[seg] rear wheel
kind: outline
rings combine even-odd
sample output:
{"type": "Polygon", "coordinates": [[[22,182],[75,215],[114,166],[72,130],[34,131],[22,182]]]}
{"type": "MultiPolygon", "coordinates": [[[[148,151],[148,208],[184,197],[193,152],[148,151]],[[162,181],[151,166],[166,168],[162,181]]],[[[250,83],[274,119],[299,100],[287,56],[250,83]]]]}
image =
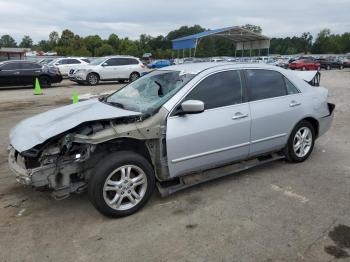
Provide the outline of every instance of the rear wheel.
{"type": "Polygon", "coordinates": [[[43,88],[47,88],[51,87],[51,79],[47,76],[42,76],[40,77],[39,78],[39,82],[41,87],[43,88]]]}
{"type": "Polygon", "coordinates": [[[129,151],[121,151],[110,154],[108,157],[101,160],[96,167],[92,176],[89,181],[88,193],[91,201],[98,211],[107,216],[114,217],[121,217],[131,215],[143,207],[151,196],[155,186],[155,179],[153,169],[152,167],[146,159],[140,155],[129,151]]]}
{"type": "Polygon", "coordinates": [[[310,122],[303,120],[296,125],[291,134],[289,138],[288,143],[284,151],[286,158],[289,162],[302,162],[306,160],[312,152],[314,146],[315,136],[315,132],[314,128],[310,122]]]}
{"type": "Polygon", "coordinates": [[[132,82],[136,80],[140,77],[140,74],[136,72],[134,72],[130,74],[129,81],[132,82]]]}
{"type": "Polygon", "coordinates": [[[87,76],[87,79],[86,80],[89,85],[97,85],[99,82],[99,76],[97,74],[93,73],[89,73],[87,76]]]}

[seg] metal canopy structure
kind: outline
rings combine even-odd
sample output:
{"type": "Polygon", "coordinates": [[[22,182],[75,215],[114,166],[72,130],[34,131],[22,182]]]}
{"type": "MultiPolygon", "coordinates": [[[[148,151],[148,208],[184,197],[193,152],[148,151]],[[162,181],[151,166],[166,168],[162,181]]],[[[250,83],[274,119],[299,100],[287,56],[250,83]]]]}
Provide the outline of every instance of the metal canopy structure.
{"type": "Polygon", "coordinates": [[[217,36],[225,38],[230,40],[234,43],[236,47],[236,51],[242,51],[242,56],[245,49],[246,50],[259,50],[259,56],[261,49],[269,49],[270,45],[270,38],[266,36],[259,34],[237,26],[233,26],[219,29],[211,30],[172,40],[172,48],[173,50],[195,49],[194,54],[195,55],[197,46],[201,38],[206,37],[213,36],[217,36]]]}

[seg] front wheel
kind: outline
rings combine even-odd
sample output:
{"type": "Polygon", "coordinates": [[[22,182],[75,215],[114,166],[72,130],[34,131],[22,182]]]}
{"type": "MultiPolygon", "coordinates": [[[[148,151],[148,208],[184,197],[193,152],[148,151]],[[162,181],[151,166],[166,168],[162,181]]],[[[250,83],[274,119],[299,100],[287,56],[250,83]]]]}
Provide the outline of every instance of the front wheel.
{"type": "Polygon", "coordinates": [[[287,146],[284,151],[286,158],[289,162],[303,162],[309,157],[313,150],[315,139],[315,132],[314,128],[310,122],[303,120],[296,125],[291,134],[288,140],[287,146]]]}
{"type": "Polygon", "coordinates": [[[51,87],[51,79],[47,76],[43,76],[39,78],[40,86],[43,88],[47,88],[51,87]]]}
{"type": "Polygon", "coordinates": [[[89,73],[87,76],[86,80],[89,85],[97,85],[99,82],[99,76],[97,74],[93,73],[89,73]]]}
{"type": "Polygon", "coordinates": [[[108,157],[101,160],[96,167],[93,174],[88,183],[89,184],[88,191],[90,200],[99,212],[110,217],[121,217],[130,215],[136,212],[144,206],[150,197],[155,187],[155,178],[152,166],[149,163],[145,158],[135,153],[127,151],[121,151],[110,154],[108,157]]]}

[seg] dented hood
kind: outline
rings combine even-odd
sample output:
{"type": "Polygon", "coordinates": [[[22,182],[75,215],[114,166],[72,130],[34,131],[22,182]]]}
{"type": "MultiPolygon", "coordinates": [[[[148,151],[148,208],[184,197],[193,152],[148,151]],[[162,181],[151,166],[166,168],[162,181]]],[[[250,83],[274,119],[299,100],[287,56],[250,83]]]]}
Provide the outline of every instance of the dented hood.
{"type": "Polygon", "coordinates": [[[22,152],[32,148],[33,147],[44,142],[48,139],[58,135],[79,125],[82,123],[97,120],[112,119],[121,117],[141,115],[141,113],[139,112],[130,111],[115,107],[101,102],[96,99],[90,100],[71,105],[65,106],[42,113],[26,119],[17,124],[10,132],[10,143],[17,151],[22,152]]]}

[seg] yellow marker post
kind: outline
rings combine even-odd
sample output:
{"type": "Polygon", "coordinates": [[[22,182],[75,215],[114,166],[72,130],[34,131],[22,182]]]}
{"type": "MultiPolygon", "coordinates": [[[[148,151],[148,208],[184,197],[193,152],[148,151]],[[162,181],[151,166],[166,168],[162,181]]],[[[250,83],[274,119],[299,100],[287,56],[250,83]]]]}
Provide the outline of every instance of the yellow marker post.
{"type": "Polygon", "coordinates": [[[43,95],[43,94],[38,78],[35,79],[35,84],[34,95],[43,95]]]}

